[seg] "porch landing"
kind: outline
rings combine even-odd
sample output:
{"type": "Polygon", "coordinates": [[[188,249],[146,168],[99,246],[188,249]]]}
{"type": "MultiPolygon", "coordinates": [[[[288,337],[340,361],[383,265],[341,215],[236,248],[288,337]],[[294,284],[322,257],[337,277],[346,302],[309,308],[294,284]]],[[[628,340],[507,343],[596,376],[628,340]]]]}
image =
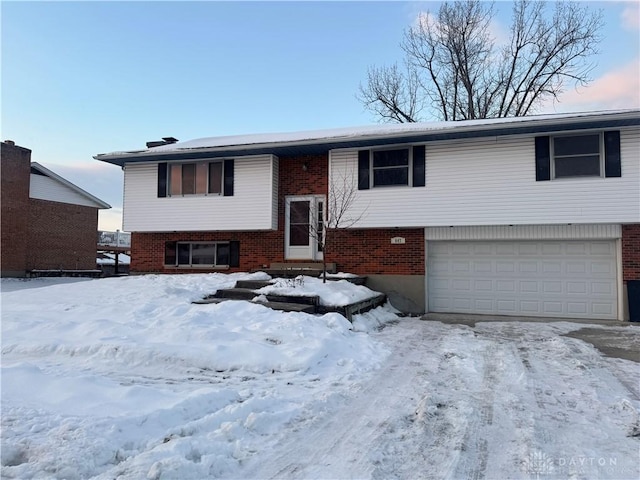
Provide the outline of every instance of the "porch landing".
{"type": "MultiPolygon", "coordinates": [[[[298,262],[294,263],[280,262],[275,262],[270,264],[270,268],[255,269],[251,272],[264,272],[273,277],[290,278],[300,275],[304,275],[312,277],[321,277],[323,273],[323,266],[322,262],[298,262]]],[[[330,262],[326,264],[327,270],[327,274],[332,275],[330,279],[328,276],[327,280],[346,280],[358,285],[364,285],[366,281],[366,276],[335,277],[337,270],[336,263],[330,262]]]]}

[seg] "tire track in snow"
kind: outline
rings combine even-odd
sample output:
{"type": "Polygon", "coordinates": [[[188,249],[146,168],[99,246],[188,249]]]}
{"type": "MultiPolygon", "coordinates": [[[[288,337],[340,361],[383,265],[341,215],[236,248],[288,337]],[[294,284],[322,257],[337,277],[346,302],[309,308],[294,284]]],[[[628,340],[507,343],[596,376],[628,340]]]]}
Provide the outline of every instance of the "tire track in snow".
{"type": "MultiPolygon", "coordinates": [[[[561,470],[558,462],[594,455],[619,458],[623,467],[633,474],[638,468],[626,464],[630,443],[638,444],[625,433],[638,414],[627,399],[634,395],[610,375],[606,362],[592,349],[558,336],[557,330],[547,328],[540,332],[528,324],[483,323],[473,328],[407,319],[376,334],[392,351],[386,365],[346,392],[337,393],[319,418],[297,421],[274,440],[268,453],[256,454],[239,472],[242,478],[290,478],[455,479],[530,478],[537,473],[535,461],[541,459],[556,462],[554,474],[587,478],[579,469],[561,470]],[[620,425],[607,431],[619,436],[617,442],[597,438],[603,421],[620,425]],[[612,391],[623,400],[607,400],[612,391]]],[[[320,412],[316,404],[309,407],[310,412],[320,412]]],[[[592,469],[594,476],[611,478],[592,469]]]]}
{"type": "Polygon", "coordinates": [[[418,393],[423,385],[416,385],[414,381],[424,375],[425,357],[429,356],[425,350],[426,341],[424,328],[415,328],[422,323],[418,320],[407,319],[392,327],[395,331],[394,342],[388,364],[373,374],[368,382],[355,388],[350,397],[345,399],[323,416],[312,421],[273,447],[272,454],[264,455],[248,463],[240,473],[246,478],[376,478],[380,465],[388,461],[381,449],[384,445],[386,437],[392,437],[409,426],[419,399],[418,393]]]}

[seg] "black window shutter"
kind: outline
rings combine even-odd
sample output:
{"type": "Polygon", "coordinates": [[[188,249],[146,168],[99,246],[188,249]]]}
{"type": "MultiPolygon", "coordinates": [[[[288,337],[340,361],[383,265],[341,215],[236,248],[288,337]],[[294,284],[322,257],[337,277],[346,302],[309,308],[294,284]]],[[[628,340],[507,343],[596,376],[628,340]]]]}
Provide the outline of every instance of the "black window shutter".
{"type": "Polygon", "coordinates": [[[224,160],[224,173],[223,196],[234,196],[234,159],[224,160]]]}
{"type": "Polygon", "coordinates": [[[621,166],[620,143],[620,131],[608,131],[604,133],[605,161],[605,177],[621,177],[621,166]]]}
{"type": "Polygon", "coordinates": [[[239,241],[230,241],[229,267],[238,267],[240,266],[239,241]]]}
{"type": "Polygon", "coordinates": [[[551,176],[551,169],[550,148],[549,137],[547,136],[535,137],[535,153],[536,175],[536,181],[543,181],[550,180],[551,176]]]}
{"type": "Polygon", "coordinates": [[[413,146],[413,187],[425,187],[425,146],[423,145],[421,146],[413,146]]]}
{"type": "Polygon", "coordinates": [[[177,253],[177,242],[173,241],[165,242],[165,256],[164,265],[176,265],[177,253]]]}
{"type": "Polygon", "coordinates": [[[358,189],[361,190],[370,189],[370,155],[369,150],[362,150],[358,152],[358,189]]]}
{"type": "Polygon", "coordinates": [[[158,163],[158,167],[157,190],[157,197],[167,197],[167,163],[158,163]]]}

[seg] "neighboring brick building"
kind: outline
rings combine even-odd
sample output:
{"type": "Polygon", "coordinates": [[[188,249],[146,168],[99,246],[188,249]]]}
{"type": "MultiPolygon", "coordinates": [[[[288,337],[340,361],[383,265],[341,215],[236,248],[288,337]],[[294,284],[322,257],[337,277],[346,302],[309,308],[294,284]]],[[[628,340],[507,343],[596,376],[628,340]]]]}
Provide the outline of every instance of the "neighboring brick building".
{"type": "Polygon", "coordinates": [[[37,163],[30,161],[31,151],[7,141],[1,144],[1,260],[0,267],[2,277],[22,277],[34,270],[56,270],[67,271],[96,270],[97,210],[111,207],[107,204],[37,163]]]}

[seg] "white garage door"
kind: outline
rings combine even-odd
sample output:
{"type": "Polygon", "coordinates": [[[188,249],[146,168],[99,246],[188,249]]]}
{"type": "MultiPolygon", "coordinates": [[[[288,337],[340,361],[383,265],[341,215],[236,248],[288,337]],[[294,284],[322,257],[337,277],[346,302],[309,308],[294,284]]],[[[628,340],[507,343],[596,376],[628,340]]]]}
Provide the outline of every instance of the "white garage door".
{"type": "Polygon", "coordinates": [[[615,242],[608,240],[598,241],[428,241],[428,309],[432,312],[439,312],[539,316],[577,318],[598,318],[615,319],[617,315],[616,266],[615,242]]]}

